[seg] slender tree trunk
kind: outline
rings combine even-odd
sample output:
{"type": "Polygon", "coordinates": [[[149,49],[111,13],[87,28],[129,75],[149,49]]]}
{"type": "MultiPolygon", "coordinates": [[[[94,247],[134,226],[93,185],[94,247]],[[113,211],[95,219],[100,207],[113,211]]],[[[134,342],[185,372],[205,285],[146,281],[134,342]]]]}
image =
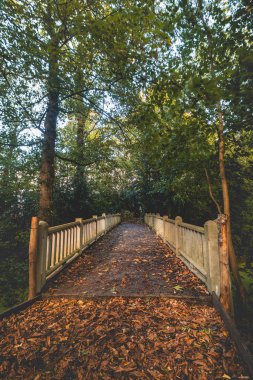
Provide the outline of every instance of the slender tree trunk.
{"type": "Polygon", "coordinates": [[[223,214],[219,214],[218,218],[218,222],[220,231],[219,237],[220,255],[220,263],[221,285],[221,289],[220,300],[225,310],[231,314],[233,314],[233,302],[231,288],[231,283],[229,263],[228,245],[227,232],[227,216],[223,214]]]}
{"type": "Polygon", "coordinates": [[[245,292],[239,273],[237,260],[234,249],[231,232],[230,207],[230,203],[228,187],[226,175],[225,171],[224,152],[224,147],[223,124],[223,116],[220,102],[219,101],[218,106],[219,124],[218,128],[219,134],[219,161],[220,175],[222,187],[223,200],[224,208],[224,213],[227,218],[227,234],[228,244],[229,260],[236,286],[239,292],[242,299],[243,303],[245,302],[245,292]]]}
{"type": "MultiPolygon", "coordinates": [[[[219,101],[217,106],[218,110],[219,122],[218,130],[219,136],[219,164],[223,198],[224,209],[224,213],[227,218],[227,233],[228,245],[229,259],[230,265],[234,278],[236,286],[239,292],[242,299],[243,303],[245,303],[245,290],[242,283],[239,273],[237,261],[233,245],[231,231],[230,208],[230,203],[227,180],[226,178],[224,156],[224,149],[223,126],[223,116],[221,106],[221,102],[219,101]]],[[[198,0],[198,9],[206,34],[208,41],[209,54],[210,66],[210,70],[212,78],[217,81],[214,70],[214,49],[213,42],[212,31],[206,22],[204,18],[203,9],[203,0],[198,0]]]]}
{"type": "Polygon", "coordinates": [[[76,145],[78,154],[78,158],[79,166],[77,163],[74,178],[74,195],[75,211],[81,215],[85,214],[87,210],[85,206],[87,202],[87,186],[85,176],[85,169],[83,163],[84,163],[85,135],[85,122],[88,114],[83,117],[77,118],[76,145]]]}
{"type": "MultiPolygon", "coordinates": [[[[84,131],[85,119],[83,118],[78,118],[77,121],[77,130],[76,141],[79,159],[80,162],[83,163],[84,149],[84,131]]],[[[77,183],[83,179],[84,177],[84,166],[82,165],[77,165],[76,170],[75,177],[76,175],[76,181],[77,183]]]]}
{"type": "Polygon", "coordinates": [[[53,192],[55,173],[55,153],[56,131],[57,121],[59,110],[59,92],[58,69],[58,49],[59,41],[58,36],[53,34],[52,28],[50,25],[51,40],[48,47],[49,55],[49,64],[48,87],[48,101],[46,115],[44,125],[44,137],[41,162],[40,179],[40,188],[39,211],[38,215],[40,219],[51,224],[52,219],[53,192]]]}
{"type": "Polygon", "coordinates": [[[50,224],[52,220],[52,199],[54,182],[55,174],[55,150],[56,132],[56,128],[58,112],[58,104],[59,96],[57,92],[53,93],[50,93],[48,97],[48,107],[45,120],[44,127],[45,129],[41,163],[40,178],[40,188],[39,211],[39,218],[49,223],[50,224]]]}

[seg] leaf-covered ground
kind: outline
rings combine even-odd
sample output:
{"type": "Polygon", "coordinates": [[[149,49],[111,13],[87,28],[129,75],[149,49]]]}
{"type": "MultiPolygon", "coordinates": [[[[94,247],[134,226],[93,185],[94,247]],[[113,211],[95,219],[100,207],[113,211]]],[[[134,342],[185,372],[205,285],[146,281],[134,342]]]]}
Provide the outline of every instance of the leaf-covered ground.
{"type": "Polygon", "coordinates": [[[128,223],[123,223],[106,235],[92,246],[56,279],[50,287],[49,292],[55,295],[104,296],[137,296],[178,294],[188,296],[203,296],[207,295],[207,290],[201,281],[192,274],[192,273],[169,249],[147,226],[128,223]]]}
{"type": "Polygon", "coordinates": [[[24,311],[0,321],[0,378],[8,380],[21,379],[29,380],[50,379],[78,380],[87,379],[169,379],[237,379],[245,375],[245,371],[222,321],[213,307],[206,304],[196,304],[207,293],[205,287],[165,245],[146,227],[127,224],[123,224],[109,233],[95,244],[60,275],[48,288],[45,297],[50,297],[36,303],[24,311]],[[188,303],[184,300],[169,298],[176,295],[195,296],[195,304],[188,303]],[[65,294],[65,298],[59,298],[61,294],[65,294]]]}
{"type": "Polygon", "coordinates": [[[38,302],[24,312],[3,321],[0,326],[1,334],[0,353],[1,351],[0,377],[4,379],[67,379],[172,379],[237,379],[244,373],[228,334],[213,307],[207,306],[194,306],[181,301],[164,298],[130,298],[115,297],[93,300],[54,299],[38,302]]]}

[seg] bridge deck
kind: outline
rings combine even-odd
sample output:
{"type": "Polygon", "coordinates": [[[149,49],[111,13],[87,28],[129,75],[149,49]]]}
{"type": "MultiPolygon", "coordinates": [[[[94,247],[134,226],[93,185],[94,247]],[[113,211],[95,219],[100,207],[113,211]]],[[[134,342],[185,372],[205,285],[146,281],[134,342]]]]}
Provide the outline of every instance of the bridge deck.
{"type": "Polygon", "coordinates": [[[211,305],[203,303],[207,294],[206,289],[151,231],[145,226],[129,224],[122,224],[103,237],[69,267],[65,269],[47,289],[43,299],[20,313],[4,319],[0,324],[0,379],[49,379],[106,379],[207,379],[238,378],[245,373],[239,358],[219,316],[211,305]],[[172,299],[176,296],[194,297],[195,301],[202,300],[202,304],[188,302],[184,299],[172,299]]]}
{"type": "Polygon", "coordinates": [[[99,241],[88,249],[87,251],[59,276],[49,288],[49,294],[56,296],[77,296],[81,297],[98,296],[133,296],[137,297],[148,296],[167,296],[176,295],[198,297],[207,295],[208,293],[205,287],[169,249],[166,245],[162,244],[161,240],[145,226],[136,224],[128,224],[126,223],[119,226],[106,235],[99,241]]]}

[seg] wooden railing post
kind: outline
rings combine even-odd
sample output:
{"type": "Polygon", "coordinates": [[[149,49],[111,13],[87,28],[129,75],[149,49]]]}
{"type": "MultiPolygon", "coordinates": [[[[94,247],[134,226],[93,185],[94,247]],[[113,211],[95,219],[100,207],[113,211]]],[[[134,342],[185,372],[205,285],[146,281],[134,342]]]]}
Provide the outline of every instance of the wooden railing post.
{"type": "Polygon", "coordinates": [[[220,271],[219,254],[218,231],[217,222],[209,220],[205,223],[204,228],[206,248],[206,258],[207,264],[206,262],[207,269],[206,267],[207,277],[207,287],[210,292],[215,292],[218,297],[220,294],[220,271]]]}
{"type": "Polygon", "coordinates": [[[180,254],[179,249],[180,251],[180,243],[179,228],[179,224],[182,223],[183,220],[182,219],[180,216],[177,216],[175,219],[175,239],[176,251],[176,255],[179,256],[180,254]]]}
{"type": "Polygon", "coordinates": [[[165,233],[166,220],[168,220],[168,216],[166,215],[164,215],[163,218],[163,241],[166,242],[165,233]]]}
{"type": "Polygon", "coordinates": [[[32,217],[31,224],[30,234],[29,249],[29,299],[33,299],[36,295],[36,271],[37,257],[38,235],[38,229],[39,221],[38,217],[32,217]]]}
{"type": "Polygon", "coordinates": [[[97,215],[92,215],[92,217],[95,221],[95,241],[97,238],[97,215]]]}
{"type": "Polygon", "coordinates": [[[219,241],[220,275],[220,300],[224,308],[227,312],[231,314],[233,310],[233,306],[231,286],[231,282],[229,264],[228,242],[227,229],[227,216],[223,214],[218,214],[219,237],[219,241]]]}
{"type": "Polygon", "coordinates": [[[106,232],[106,215],[104,212],[102,215],[104,218],[104,235],[106,232]]]}
{"type": "Polygon", "coordinates": [[[48,225],[45,221],[40,221],[39,224],[38,244],[37,257],[37,266],[36,273],[37,271],[36,280],[36,291],[37,295],[39,293],[46,282],[46,261],[47,247],[48,225]]]}
{"type": "Polygon", "coordinates": [[[77,218],[76,217],[75,222],[79,222],[80,224],[80,232],[79,237],[80,245],[79,250],[81,251],[79,251],[81,254],[83,243],[83,219],[81,218],[77,218]]]}

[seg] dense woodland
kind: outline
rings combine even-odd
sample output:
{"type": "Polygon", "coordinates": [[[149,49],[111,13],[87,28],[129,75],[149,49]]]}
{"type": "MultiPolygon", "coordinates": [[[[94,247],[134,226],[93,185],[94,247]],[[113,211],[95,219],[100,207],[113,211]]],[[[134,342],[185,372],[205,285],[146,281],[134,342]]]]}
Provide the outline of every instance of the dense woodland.
{"type": "Polygon", "coordinates": [[[28,262],[27,251],[31,216],[37,215],[51,225],[72,221],[77,217],[87,218],[93,214],[119,212],[140,217],[146,212],[157,212],[174,217],[179,214],[185,221],[199,225],[223,212],[227,215],[231,224],[230,260],[235,282],[243,297],[241,278],[248,294],[252,291],[253,233],[253,175],[252,171],[253,151],[252,136],[253,63],[252,40],[253,14],[251,0],[189,0],[152,0],[142,1],[120,0],[103,1],[77,0],[4,0],[1,4],[0,44],[1,48],[0,167],[0,281],[2,307],[7,307],[26,298],[28,262]],[[241,272],[238,279],[237,264],[241,272]]]}

